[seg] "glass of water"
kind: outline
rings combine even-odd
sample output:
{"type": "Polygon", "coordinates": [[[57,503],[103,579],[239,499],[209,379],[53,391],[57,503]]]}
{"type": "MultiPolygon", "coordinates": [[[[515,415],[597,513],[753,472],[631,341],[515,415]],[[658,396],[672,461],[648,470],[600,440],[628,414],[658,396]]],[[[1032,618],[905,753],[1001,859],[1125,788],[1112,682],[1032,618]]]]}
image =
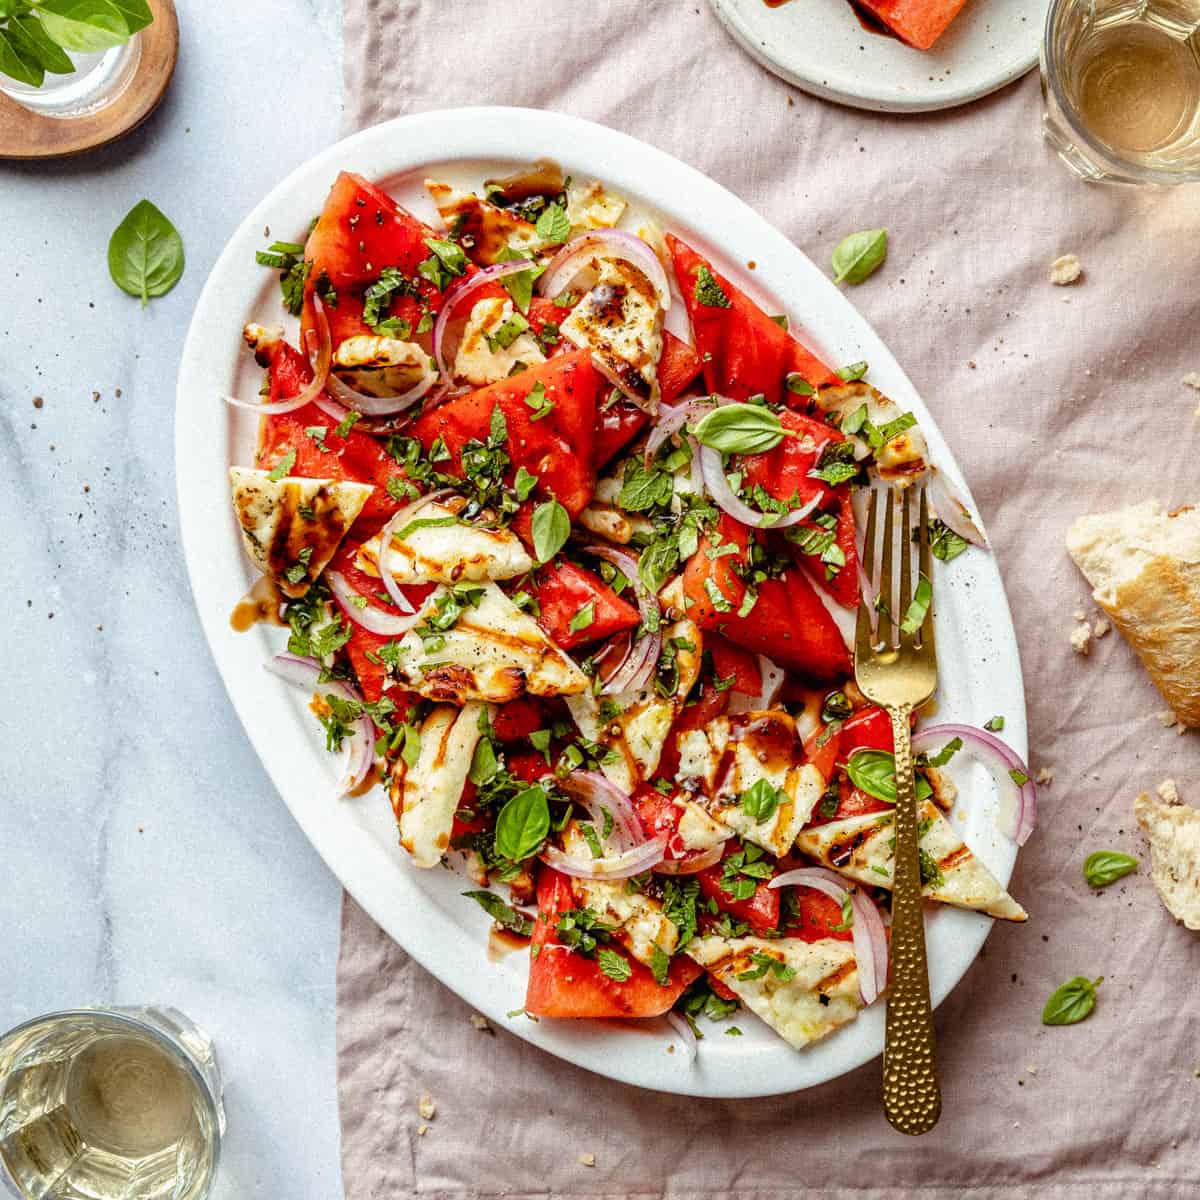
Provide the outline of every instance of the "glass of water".
{"type": "Polygon", "coordinates": [[[1200,180],[1200,0],[1051,0],[1043,41],[1041,59],[1045,134],[1065,163],[1084,179],[1132,184],[1173,184],[1200,180]]]}
{"type": "Polygon", "coordinates": [[[0,1192],[5,1182],[19,1200],[199,1200],[207,1195],[217,1166],[224,1123],[219,1070],[210,1038],[182,1014],[171,1008],[76,1009],[36,1018],[0,1037],[0,1192]]]}
{"type": "Polygon", "coordinates": [[[135,76],[142,57],[142,35],[138,31],[125,43],[104,51],[91,53],[67,52],[75,68],[74,73],[58,75],[47,73],[41,86],[35,87],[0,73],[0,91],[39,115],[63,118],[76,118],[86,116],[98,111],[114,101],[124,93],[135,76]]]}

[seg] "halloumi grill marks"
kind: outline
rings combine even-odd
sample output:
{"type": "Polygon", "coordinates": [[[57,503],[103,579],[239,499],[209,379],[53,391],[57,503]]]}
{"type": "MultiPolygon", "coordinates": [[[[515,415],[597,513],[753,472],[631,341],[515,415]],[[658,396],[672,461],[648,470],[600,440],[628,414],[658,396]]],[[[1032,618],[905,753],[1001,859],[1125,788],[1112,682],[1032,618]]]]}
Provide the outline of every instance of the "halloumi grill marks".
{"type": "MultiPolygon", "coordinates": [[[[234,511],[247,553],[283,596],[285,678],[312,686],[327,748],[346,757],[344,792],[357,804],[376,768],[386,784],[405,868],[465,867],[474,897],[511,938],[530,939],[527,1013],[541,1018],[656,1017],[675,1009],[690,1020],[759,1019],[797,1050],[834,1034],[882,991],[892,861],[890,808],[878,788],[851,783],[851,753],[890,753],[890,723],[853,688],[843,632],[859,600],[853,491],[867,484],[906,487],[932,470],[916,420],[853,371],[834,372],[690,245],[634,213],[603,185],[542,162],[474,188],[432,179],[425,184],[443,223],[428,226],[360,175],[341,173],[303,248],[266,253],[283,264],[285,305],[301,320],[300,342],[271,325],[248,324],[243,337],[267,375],[255,467],[230,471],[234,511]],[[824,889],[772,881],[788,871],[821,868],[824,889]]],[[[929,801],[921,809],[922,867],[927,898],[1019,922],[1026,914],[929,801]]],[[[966,545],[948,525],[939,531],[950,559],[966,545]]],[[[930,768],[936,796],[954,790],[930,768]]]]}

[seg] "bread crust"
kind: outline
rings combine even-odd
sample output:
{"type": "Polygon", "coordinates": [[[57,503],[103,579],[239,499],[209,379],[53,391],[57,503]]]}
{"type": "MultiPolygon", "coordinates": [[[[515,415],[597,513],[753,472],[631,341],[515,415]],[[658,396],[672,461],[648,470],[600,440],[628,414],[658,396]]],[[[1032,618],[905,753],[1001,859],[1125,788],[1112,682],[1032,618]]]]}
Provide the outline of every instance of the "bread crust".
{"type": "Polygon", "coordinates": [[[1093,598],[1133,648],[1181,726],[1200,727],[1200,559],[1196,513],[1185,509],[1169,515],[1153,500],[1118,511],[1081,517],[1067,535],[1067,548],[1093,588],[1093,598]]]}

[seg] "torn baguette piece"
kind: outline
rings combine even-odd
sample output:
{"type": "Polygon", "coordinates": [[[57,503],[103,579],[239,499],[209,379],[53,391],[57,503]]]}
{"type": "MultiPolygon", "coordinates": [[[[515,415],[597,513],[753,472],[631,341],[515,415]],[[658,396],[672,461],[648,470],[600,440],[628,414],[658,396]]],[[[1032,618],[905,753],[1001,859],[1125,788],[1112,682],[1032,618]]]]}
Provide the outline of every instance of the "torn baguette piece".
{"type": "Polygon", "coordinates": [[[1140,794],[1134,801],[1134,814],[1151,847],[1151,876],[1165,906],[1172,915],[1189,929],[1200,931],[1200,811],[1182,802],[1172,782],[1167,780],[1158,790],[1163,802],[1156,800],[1147,793],[1140,794]]]}
{"type": "Polygon", "coordinates": [[[1183,726],[1200,726],[1200,511],[1188,507],[1169,514],[1156,500],[1148,500],[1118,511],[1081,517],[1067,533],[1067,549],[1093,588],[1093,597],[1136,652],[1165,700],[1183,726]]]}

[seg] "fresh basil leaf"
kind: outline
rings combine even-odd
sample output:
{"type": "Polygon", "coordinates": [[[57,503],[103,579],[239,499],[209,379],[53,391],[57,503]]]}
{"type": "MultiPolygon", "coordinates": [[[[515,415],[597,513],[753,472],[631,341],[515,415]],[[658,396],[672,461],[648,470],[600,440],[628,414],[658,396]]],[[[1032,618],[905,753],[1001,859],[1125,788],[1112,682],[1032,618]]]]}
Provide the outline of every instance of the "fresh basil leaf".
{"type": "Polygon", "coordinates": [[[649,591],[655,594],[659,592],[680,561],[680,551],[677,537],[669,534],[661,538],[657,539],[644,549],[638,563],[638,574],[649,591]]]}
{"type": "Polygon", "coordinates": [[[670,475],[654,466],[647,468],[639,461],[630,460],[626,465],[622,478],[622,485],[617,501],[619,507],[629,512],[642,512],[669,504],[673,494],[673,482],[670,475]]]}
{"type": "MultiPolygon", "coordinates": [[[[506,276],[500,281],[513,300],[515,306],[521,313],[527,313],[532,300],[533,287],[536,280],[545,270],[544,266],[536,265],[528,269],[506,276]]],[[[506,246],[495,258],[496,263],[521,260],[526,257],[506,246]]]]}
{"type": "Polygon", "coordinates": [[[1102,888],[1135,871],[1139,865],[1139,858],[1120,852],[1103,850],[1090,853],[1085,860],[1083,867],[1084,876],[1090,887],[1102,888]]]}
{"type": "Polygon", "coordinates": [[[663,988],[669,985],[670,956],[656,944],[652,948],[650,968],[657,984],[663,988]]]}
{"type": "Polygon", "coordinates": [[[269,472],[268,477],[272,482],[277,482],[287,477],[296,461],[297,453],[294,448],[289,448],[286,454],[282,457],[274,468],[269,472]]]}
{"type": "MultiPolygon", "coordinates": [[[[887,803],[896,804],[895,756],[891,752],[868,749],[861,749],[853,752],[847,761],[846,769],[851,782],[862,791],[887,803]]],[[[932,794],[932,788],[922,775],[916,774],[916,791],[918,803],[922,802],[932,794]]]]}
{"type": "Polygon", "coordinates": [[[127,294],[140,297],[144,308],[150,298],[164,295],[176,285],[183,273],[185,261],[183,242],[179,233],[167,217],[148,200],[143,200],[134,206],[112,235],[108,249],[108,262],[111,278],[127,294]]]}
{"type": "Polygon", "coordinates": [[[929,545],[932,555],[942,561],[947,562],[951,561],[969,548],[969,542],[953,531],[939,519],[930,520],[929,533],[929,545]]]}
{"type": "Polygon", "coordinates": [[[38,14],[50,38],[65,50],[81,53],[101,52],[127,42],[132,32],[120,8],[111,0],[38,0],[38,14]]]}
{"type": "Polygon", "coordinates": [[[152,23],[153,15],[146,0],[108,0],[111,5],[119,10],[131,34],[140,30],[152,23]]]}
{"type": "Polygon", "coordinates": [[[36,55],[38,60],[47,73],[60,75],[73,74],[76,70],[75,65],[67,54],[49,35],[38,17],[31,12],[14,18],[9,27],[10,31],[15,32],[36,55]]]}
{"type": "Polygon", "coordinates": [[[899,417],[877,428],[877,433],[880,447],[892,440],[916,424],[916,419],[913,413],[907,412],[899,417]]]}
{"type": "Polygon", "coordinates": [[[499,856],[514,862],[519,862],[534,855],[540,848],[550,829],[550,814],[546,793],[540,785],[533,785],[509,799],[498,814],[495,830],[495,849],[499,856]]]}
{"type": "Polygon", "coordinates": [[[783,441],[784,429],[778,416],[767,408],[743,403],[734,403],[715,409],[705,415],[695,427],[694,434],[699,442],[724,454],[740,453],[751,454],[769,451],[783,441]]]}
{"type": "Polygon", "coordinates": [[[757,822],[766,822],[773,816],[779,805],[781,797],[779,791],[765,778],[759,778],[752,786],[740,795],[740,804],[747,815],[757,822]]]}
{"type": "Polygon", "coordinates": [[[524,466],[520,466],[514,479],[514,489],[518,500],[522,502],[528,499],[538,481],[538,477],[527,470],[524,466]]]}
{"type": "Polygon", "coordinates": [[[827,442],[815,467],[808,472],[809,477],[821,480],[835,487],[859,475],[860,467],[854,456],[854,442],[848,439],[840,442],[831,441],[827,442]]]}
{"type": "Polygon", "coordinates": [[[1065,1025],[1077,1023],[1089,1016],[1095,1005],[1097,989],[1103,980],[1101,976],[1092,981],[1082,976],[1076,976],[1062,985],[1051,994],[1043,1010],[1042,1020],[1045,1025],[1065,1025]]]}
{"type": "Polygon", "coordinates": [[[927,758],[927,765],[936,768],[946,765],[963,746],[963,740],[959,737],[954,737],[947,742],[937,754],[927,758]]]}
{"type": "Polygon", "coordinates": [[[884,228],[856,232],[845,237],[833,251],[832,264],[837,284],[844,282],[854,285],[860,284],[872,274],[885,260],[887,252],[887,233],[884,228]]]}
{"type": "Polygon", "coordinates": [[[843,380],[848,382],[860,380],[865,376],[869,368],[869,364],[865,361],[859,361],[837,369],[835,373],[843,380]]]}
{"type": "Polygon", "coordinates": [[[930,581],[925,575],[921,573],[913,598],[908,607],[900,626],[902,632],[906,634],[914,634],[920,629],[928,614],[932,600],[932,589],[930,581]]]}
{"type": "Polygon", "coordinates": [[[571,632],[580,632],[591,626],[595,619],[595,600],[590,600],[569,620],[568,627],[571,632]]]}
{"type": "Polygon", "coordinates": [[[494,777],[500,769],[494,746],[489,737],[482,737],[476,745],[469,770],[469,780],[477,786],[486,783],[494,777]]]}
{"type": "Polygon", "coordinates": [[[550,244],[559,244],[565,242],[569,236],[571,227],[570,221],[564,208],[557,203],[550,203],[539,215],[536,222],[536,231],[539,238],[550,244]]]}
{"type": "Polygon", "coordinates": [[[792,394],[807,396],[815,395],[816,389],[810,384],[798,372],[790,372],[785,379],[785,387],[792,394]]]}
{"type": "Polygon", "coordinates": [[[731,308],[731,301],[709,267],[705,264],[701,264],[696,271],[693,293],[694,299],[700,304],[707,307],[731,308]]]}
{"type": "Polygon", "coordinates": [[[569,516],[563,506],[556,500],[549,500],[535,507],[532,519],[532,533],[535,553],[539,563],[548,562],[561,550],[569,537],[571,525],[569,516]]]}
{"type": "Polygon", "coordinates": [[[486,890],[472,890],[461,894],[473,899],[501,926],[521,936],[527,937],[531,935],[533,928],[533,921],[516,910],[494,893],[486,890]]]}
{"type": "Polygon", "coordinates": [[[602,973],[617,982],[625,982],[632,976],[632,969],[627,959],[615,950],[607,947],[601,947],[597,954],[597,962],[602,973]]]}
{"type": "Polygon", "coordinates": [[[0,73],[29,86],[40,87],[45,79],[45,69],[34,47],[30,46],[28,38],[22,37],[15,23],[8,27],[0,27],[0,73]]]}

